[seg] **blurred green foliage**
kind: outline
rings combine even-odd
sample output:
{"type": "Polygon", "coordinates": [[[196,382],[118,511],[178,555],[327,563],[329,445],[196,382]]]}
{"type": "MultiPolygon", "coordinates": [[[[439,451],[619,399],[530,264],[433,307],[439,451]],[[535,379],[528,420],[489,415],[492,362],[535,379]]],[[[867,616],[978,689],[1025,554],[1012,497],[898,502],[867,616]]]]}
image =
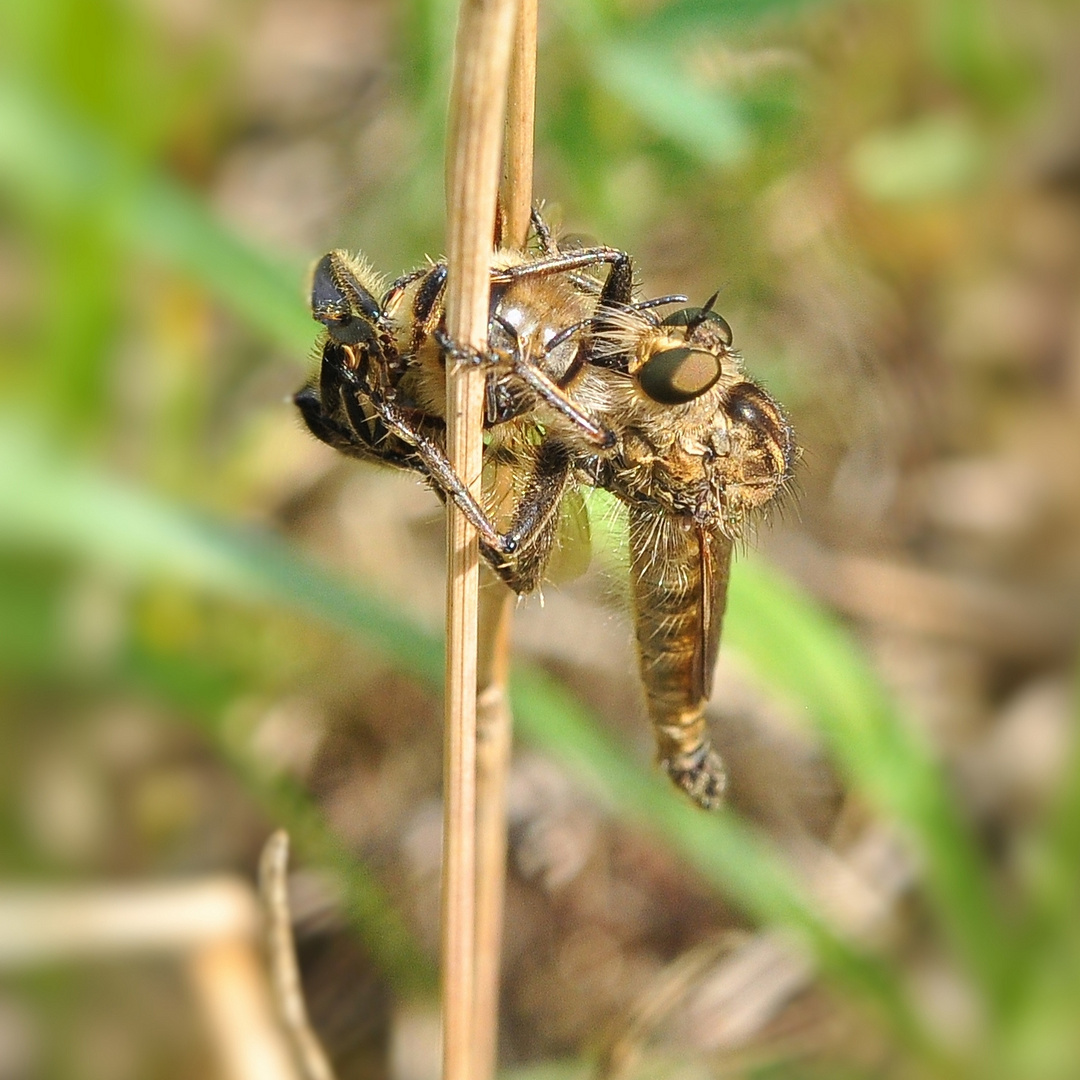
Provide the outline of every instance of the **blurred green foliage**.
{"type": "MultiPolygon", "coordinates": [[[[62,879],[72,868],[35,847],[16,804],[18,757],[38,726],[71,724],[85,704],[141,696],[199,731],[272,819],[288,825],[307,858],[336,869],[358,930],[401,989],[430,984],[430,973],[375,877],[335,839],[308,795],[259,768],[232,718],[237,700],[288,693],[291,680],[310,677],[326,638],[342,633],[427,685],[441,677],[441,644],[360,586],[343,581],[264,528],[241,524],[259,512],[258,496],[239,479],[259,366],[274,349],[299,371],[313,335],[302,301],[302,265],[245,241],[220,220],[204,194],[216,157],[235,133],[229,97],[243,37],[210,28],[181,40],[146,7],[113,0],[7,0],[0,12],[0,236],[4,289],[0,356],[0,706],[6,752],[0,771],[0,870],[62,879]],[[90,582],[103,588],[117,625],[101,650],[82,653],[72,643],[70,603],[90,582]]],[[[543,184],[614,244],[661,231],[673,205],[709,240],[691,240],[705,281],[742,267],[730,286],[735,302],[767,301],[771,268],[742,204],[801,164],[821,159],[847,174],[859,197],[896,207],[960,198],[989,177],[999,134],[1039,94],[1039,70],[1009,27],[1011,5],[968,0],[850,3],[797,0],[682,0],[658,5],[566,0],[545,7],[537,144],[543,184]],[[896,63],[916,68],[934,91],[902,108],[859,86],[881,76],[850,60],[847,111],[830,113],[826,58],[855,16],[892,21],[917,52],[896,63]],[[790,60],[797,48],[820,62],[809,70],[790,60]]],[[[824,973],[866,1003],[891,1032],[913,1075],[1070,1077],[1080,1066],[1075,1020],[1080,1003],[1077,895],[1080,759],[1071,765],[1058,810],[1038,839],[1032,881],[1018,883],[1008,911],[932,753],[899,714],[846,630],[789,584],[752,559],[736,570],[725,638],[813,723],[849,785],[903,831],[921,857],[930,912],[980,1006],[978,1038],[952,1047],[916,1008],[902,969],[840,937],[768,841],[727,812],[708,818],[679,803],[664,784],[609,741],[567,693],[538,671],[517,671],[513,703],[522,734],[564,760],[615,810],[668,842],[696,871],[755,917],[799,931],[824,973]]],[[[399,93],[415,133],[397,185],[341,225],[343,233],[403,266],[439,244],[442,129],[454,6],[443,0],[415,0],[401,17],[399,93]]],[[[777,377],[805,400],[815,390],[777,356],[777,377]]],[[[291,424],[275,401],[258,400],[254,410],[291,424]]]]}

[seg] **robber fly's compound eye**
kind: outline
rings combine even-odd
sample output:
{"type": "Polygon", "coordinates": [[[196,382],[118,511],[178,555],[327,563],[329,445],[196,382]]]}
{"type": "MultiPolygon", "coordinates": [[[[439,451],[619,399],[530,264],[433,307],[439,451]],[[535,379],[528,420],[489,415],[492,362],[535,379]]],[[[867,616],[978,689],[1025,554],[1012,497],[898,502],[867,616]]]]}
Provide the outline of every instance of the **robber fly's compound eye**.
{"type": "Polygon", "coordinates": [[[708,329],[726,347],[731,347],[733,340],[732,330],[724,317],[709,308],[688,307],[675,311],[665,318],[661,325],[665,327],[686,327],[687,340],[697,338],[700,343],[702,328],[708,329]]]}
{"type": "Polygon", "coordinates": [[[721,365],[718,357],[710,352],[684,347],[676,347],[654,353],[642,366],[637,373],[638,382],[645,394],[658,403],[669,405],[684,404],[705,393],[715,384],[721,373],[721,365]]]}

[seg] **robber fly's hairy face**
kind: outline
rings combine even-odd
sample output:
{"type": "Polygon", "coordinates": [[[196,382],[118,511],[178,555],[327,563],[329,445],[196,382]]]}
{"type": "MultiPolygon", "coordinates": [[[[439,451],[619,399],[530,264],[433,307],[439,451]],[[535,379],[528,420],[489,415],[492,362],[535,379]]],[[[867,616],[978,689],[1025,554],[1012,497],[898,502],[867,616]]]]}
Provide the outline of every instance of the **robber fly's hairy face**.
{"type": "Polygon", "coordinates": [[[796,454],[793,432],[779,405],[743,372],[741,356],[732,348],[732,332],[726,320],[711,308],[712,300],[704,307],[685,307],[660,318],[653,310],[627,307],[608,311],[598,323],[594,360],[572,389],[577,402],[616,434],[614,449],[606,456],[594,454],[590,459],[600,484],[629,499],[648,499],[671,514],[687,515],[705,526],[737,537],[746,518],[770,502],[790,480],[796,454]]]}

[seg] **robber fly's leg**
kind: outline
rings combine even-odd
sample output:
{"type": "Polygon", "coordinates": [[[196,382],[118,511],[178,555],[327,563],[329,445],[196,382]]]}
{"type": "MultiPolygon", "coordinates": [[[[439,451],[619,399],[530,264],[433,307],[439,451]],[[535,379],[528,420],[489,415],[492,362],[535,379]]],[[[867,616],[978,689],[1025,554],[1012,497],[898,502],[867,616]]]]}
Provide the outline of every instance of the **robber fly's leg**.
{"type": "Polygon", "coordinates": [[[534,206],[530,213],[530,220],[542,254],[546,256],[551,256],[558,253],[558,248],[550,229],[542,217],[539,206],[534,206]]]}
{"type": "MultiPolygon", "coordinates": [[[[585,365],[589,350],[580,341],[573,358],[561,376],[556,380],[556,384],[560,390],[566,391],[572,384],[585,365]]],[[[568,326],[553,336],[544,346],[544,357],[548,355],[570,338],[591,326],[594,321],[590,318],[568,326]]]]}
{"type": "MultiPolygon", "coordinates": [[[[516,331],[511,324],[496,315],[496,320],[513,340],[513,348],[510,362],[511,370],[547,404],[577,426],[586,437],[600,449],[609,449],[616,441],[613,433],[596,422],[573,403],[561,387],[535,364],[525,360],[522,354],[516,331]]],[[[462,352],[460,347],[451,346],[449,352],[462,352]]]]}
{"type": "Polygon", "coordinates": [[[597,302],[596,313],[590,321],[591,331],[583,338],[570,371],[565,372],[564,380],[574,377],[587,363],[627,371],[630,358],[628,352],[605,352],[601,358],[596,355],[596,337],[617,329],[611,318],[612,312],[632,307],[633,291],[633,266],[630,256],[623,254],[622,258],[613,260],[597,302]]]}
{"type": "Polygon", "coordinates": [[[550,254],[531,261],[493,270],[491,276],[491,284],[509,284],[518,280],[564,273],[601,265],[630,264],[630,257],[620,249],[598,246],[570,252],[550,254]]]}
{"type": "Polygon", "coordinates": [[[685,294],[671,294],[632,303],[626,306],[636,312],[650,311],[658,307],[681,303],[683,304],[688,303],[689,299],[685,294]]]}
{"type": "MultiPolygon", "coordinates": [[[[415,449],[415,454],[424,472],[439,489],[454,502],[477,531],[482,542],[500,555],[511,553],[514,549],[514,541],[500,535],[468,487],[452,468],[443,448],[432,434],[405,418],[393,403],[372,398],[371,403],[389,432],[415,449]]],[[[355,396],[345,392],[342,399],[351,418],[355,409],[359,411],[358,421],[366,420],[355,396]]]]}
{"type": "MultiPolygon", "coordinates": [[[[595,329],[601,332],[610,327],[610,322],[604,315],[612,310],[631,306],[633,294],[633,265],[630,256],[619,249],[603,247],[593,247],[570,253],[559,253],[492,272],[492,284],[506,283],[530,277],[564,273],[605,264],[611,267],[599,295],[596,315],[590,321],[595,329]]],[[[605,355],[601,361],[595,357],[593,341],[591,335],[585,341],[574,368],[574,376],[587,363],[601,363],[605,366],[625,369],[629,358],[624,354],[605,355]]],[[[553,406],[570,415],[565,408],[549,400],[553,406]]],[[[533,387],[547,400],[549,396],[539,387],[533,387]]],[[[582,427],[588,432],[588,424],[582,427]]]]}
{"type": "Polygon", "coordinates": [[[514,546],[513,555],[502,555],[489,549],[481,541],[481,552],[496,573],[515,593],[522,594],[534,591],[539,585],[558,532],[558,511],[569,478],[570,466],[569,456],[564,447],[550,439],[540,444],[521,498],[514,509],[510,527],[505,536],[514,546]]]}
{"type": "Polygon", "coordinates": [[[599,302],[600,309],[615,307],[625,307],[631,303],[633,291],[633,268],[630,256],[623,253],[622,258],[612,262],[607,278],[601,291],[599,302]]]}
{"type": "MultiPolygon", "coordinates": [[[[340,400],[350,424],[360,432],[370,432],[370,443],[387,442],[386,436],[391,435],[409,447],[409,462],[411,467],[427,476],[446,497],[452,499],[477,531],[483,544],[496,558],[513,553],[519,541],[514,534],[500,534],[469,489],[451,466],[437,435],[424,428],[423,423],[409,416],[385,395],[361,386],[358,378],[351,372],[354,382],[339,381],[340,400]]],[[[489,554],[489,561],[496,562],[489,554]]]]}

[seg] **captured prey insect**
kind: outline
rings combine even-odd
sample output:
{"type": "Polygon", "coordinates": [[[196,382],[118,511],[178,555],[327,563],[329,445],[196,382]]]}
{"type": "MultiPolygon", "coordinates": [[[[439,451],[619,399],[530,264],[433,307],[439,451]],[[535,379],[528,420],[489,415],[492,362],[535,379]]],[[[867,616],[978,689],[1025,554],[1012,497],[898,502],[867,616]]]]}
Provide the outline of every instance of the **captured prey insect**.
{"type": "Polygon", "coordinates": [[[341,251],[330,252],[315,267],[311,300],[313,317],[322,324],[319,372],[294,398],[312,434],[346,454],[418,472],[444,498],[452,499],[478,530],[483,557],[512,590],[525,594],[539,586],[558,536],[560,517],[583,484],[608,491],[628,507],[631,585],[640,671],[661,765],[679,787],[704,808],[720,804],[727,777],[709,739],[705,717],[719,642],[732,550],[748,517],[768,503],[789,480],[796,454],[793,432],[777,402],[744,375],[729,326],[708,304],[660,312],[687,301],[684,295],[635,300],[631,257],[621,250],[602,246],[560,251],[543,221],[534,213],[538,252],[496,250],[492,256],[489,347],[482,356],[447,340],[444,321],[445,262],[434,262],[385,285],[367,265],[341,251]],[[481,364],[486,371],[484,475],[479,502],[452,469],[446,455],[444,372],[448,362],[481,364]]]}

